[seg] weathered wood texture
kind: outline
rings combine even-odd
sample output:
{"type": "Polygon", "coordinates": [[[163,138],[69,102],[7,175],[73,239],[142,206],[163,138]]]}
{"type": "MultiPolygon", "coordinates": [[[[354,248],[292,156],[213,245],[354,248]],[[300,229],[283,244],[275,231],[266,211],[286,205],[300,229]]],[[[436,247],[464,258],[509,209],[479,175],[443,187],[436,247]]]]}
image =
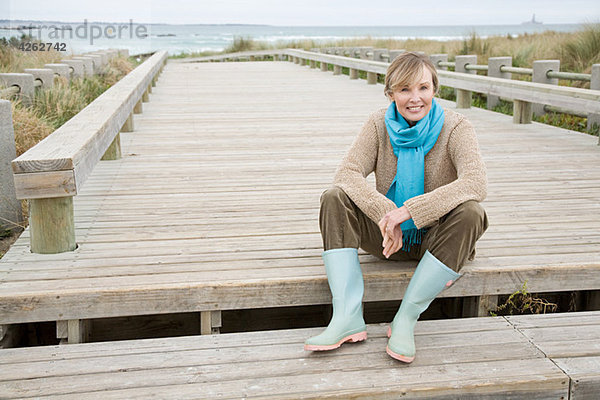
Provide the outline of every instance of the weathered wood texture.
{"type": "Polygon", "coordinates": [[[79,113],[41,142],[14,160],[12,166],[15,175],[16,193],[18,199],[28,199],[72,196],[77,194],[97,163],[112,143],[133,110],[135,105],[144,93],[166,58],[166,52],[159,51],[105,92],[79,113]],[[74,175],[74,184],[64,185],[58,180],[54,181],[54,189],[52,193],[47,193],[52,187],[45,186],[43,190],[36,194],[35,187],[30,181],[37,179],[39,173],[61,173],[66,170],[74,175]]]}
{"type": "Polygon", "coordinates": [[[320,328],[201,336],[3,350],[0,361],[0,391],[4,398],[55,396],[62,398],[178,398],[249,398],[306,399],[317,398],[390,399],[394,398],[461,399],[565,399],[569,398],[569,377],[524,336],[502,317],[417,322],[416,331],[417,358],[410,366],[394,360],[385,353],[387,325],[372,325],[368,327],[369,338],[366,342],[344,345],[337,351],[312,353],[303,351],[303,340],[319,332],[320,328]]]}
{"type": "Polygon", "coordinates": [[[600,312],[594,311],[593,312],[560,314],[553,314],[538,316],[523,316],[507,317],[508,321],[512,324],[533,343],[549,358],[570,377],[570,400],[597,399],[600,393],[600,312]]]}
{"type": "MultiPolygon", "coordinates": [[[[121,134],[123,157],[119,160],[99,163],[74,202],[76,232],[79,248],[72,253],[43,256],[29,253],[27,230],[0,262],[0,324],[23,322],[84,319],[133,315],[321,304],[331,301],[321,257],[322,244],[318,226],[319,196],[331,183],[336,167],[371,112],[388,104],[381,87],[284,62],[168,63],[143,114],[136,115],[136,132],[121,134]]],[[[512,125],[511,117],[475,108],[462,111],[475,126],[488,170],[489,195],[483,204],[490,218],[490,227],[478,244],[476,259],[464,267],[464,277],[443,296],[473,296],[507,294],[519,290],[526,280],[531,292],[600,289],[600,157],[594,137],[540,124],[512,125]]],[[[366,283],[365,302],[401,299],[416,262],[391,263],[360,253],[366,283]]],[[[443,106],[453,108],[454,104],[441,100],[443,106]]]]}
{"type": "Polygon", "coordinates": [[[73,197],[59,197],[57,198],[33,199],[29,201],[29,214],[31,242],[31,251],[35,253],[44,254],[51,254],[75,250],[76,247],[74,225],[73,197]]]}

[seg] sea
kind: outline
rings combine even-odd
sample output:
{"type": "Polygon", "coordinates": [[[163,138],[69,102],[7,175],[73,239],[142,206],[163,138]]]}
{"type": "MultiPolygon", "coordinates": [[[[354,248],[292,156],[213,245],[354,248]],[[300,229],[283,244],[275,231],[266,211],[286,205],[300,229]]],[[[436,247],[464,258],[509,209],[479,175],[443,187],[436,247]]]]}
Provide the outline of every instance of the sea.
{"type": "Polygon", "coordinates": [[[572,32],[581,28],[580,24],[548,24],[533,22],[511,25],[391,26],[283,26],[261,25],[200,25],[140,24],[133,21],[115,23],[84,21],[77,23],[0,20],[0,37],[8,38],[12,36],[19,37],[23,34],[27,34],[35,38],[53,45],[57,43],[69,54],[77,54],[111,48],[127,48],[131,55],[147,53],[161,49],[166,50],[172,55],[208,51],[221,51],[231,45],[236,37],[240,37],[275,44],[307,40],[313,40],[318,45],[338,40],[356,38],[391,39],[402,40],[418,38],[445,41],[467,38],[475,34],[482,38],[493,36],[516,36],[546,31],[572,32]]]}

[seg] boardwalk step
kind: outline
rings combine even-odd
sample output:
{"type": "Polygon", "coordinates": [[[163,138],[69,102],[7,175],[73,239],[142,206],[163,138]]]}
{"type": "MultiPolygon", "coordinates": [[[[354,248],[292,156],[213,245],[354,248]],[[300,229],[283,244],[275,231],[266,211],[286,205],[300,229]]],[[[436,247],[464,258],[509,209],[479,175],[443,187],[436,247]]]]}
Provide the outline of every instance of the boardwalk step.
{"type": "Polygon", "coordinates": [[[413,364],[407,365],[394,361],[385,352],[387,325],[368,326],[369,339],[362,343],[344,345],[337,351],[312,353],[303,351],[303,341],[322,328],[213,335],[2,350],[0,360],[0,392],[4,398],[48,396],[63,398],[199,398],[248,398],[272,396],[276,398],[318,398],[324,396],[344,398],[418,397],[423,398],[521,398],[525,399],[560,398],[589,398],[600,386],[600,312],[510,317],[456,319],[418,322],[416,332],[418,355],[413,364]]]}

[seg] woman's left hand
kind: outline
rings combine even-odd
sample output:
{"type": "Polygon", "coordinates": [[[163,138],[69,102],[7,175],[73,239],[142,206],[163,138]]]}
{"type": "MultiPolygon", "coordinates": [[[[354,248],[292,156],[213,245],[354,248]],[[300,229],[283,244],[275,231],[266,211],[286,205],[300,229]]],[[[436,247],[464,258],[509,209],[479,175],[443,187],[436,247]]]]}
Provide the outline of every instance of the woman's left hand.
{"type": "Polygon", "coordinates": [[[378,223],[383,237],[383,255],[387,258],[401,249],[402,245],[402,231],[400,225],[411,218],[411,215],[405,205],[386,214],[378,223]]]}

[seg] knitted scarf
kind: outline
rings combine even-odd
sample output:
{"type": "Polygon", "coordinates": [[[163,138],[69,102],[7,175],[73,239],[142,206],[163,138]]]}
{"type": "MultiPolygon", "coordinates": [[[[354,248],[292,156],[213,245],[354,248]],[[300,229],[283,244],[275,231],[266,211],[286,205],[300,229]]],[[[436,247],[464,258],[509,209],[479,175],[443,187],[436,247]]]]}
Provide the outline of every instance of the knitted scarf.
{"type": "MultiPolygon", "coordinates": [[[[406,200],[424,193],[424,157],[434,146],[441,131],[444,121],[444,111],[433,98],[430,112],[411,128],[406,121],[397,111],[396,103],[392,102],[385,113],[385,123],[394,153],[398,159],[396,175],[386,195],[391,200],[400,208],[406,200]]],[[[417,229],[412,219],[410,219],[401,224],[403,236],[403,245],[402,250],[409,251],[412,245],[420,244],[426,229],[417,229]]]]}

